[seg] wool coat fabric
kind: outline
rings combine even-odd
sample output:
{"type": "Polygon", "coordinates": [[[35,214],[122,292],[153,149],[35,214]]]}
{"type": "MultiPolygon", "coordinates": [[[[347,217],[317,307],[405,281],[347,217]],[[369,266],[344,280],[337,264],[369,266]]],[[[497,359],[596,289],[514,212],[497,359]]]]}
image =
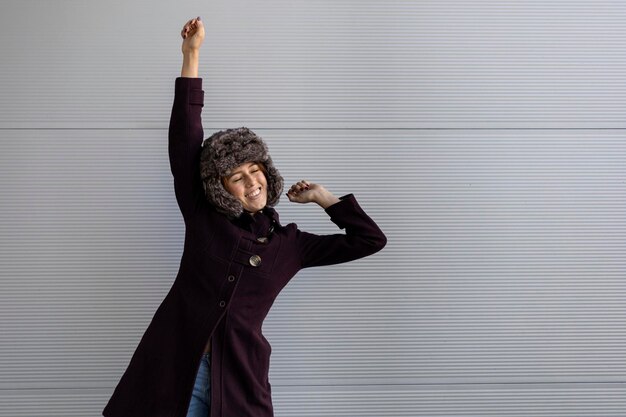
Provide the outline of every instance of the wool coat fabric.
{"type": "Polygon", "coordinates": [[[261,330],[263,322],[279,292],[300,269],[346,262],[370,255],[382,249],[386,243],[386,236],[359,205],[353,193],[346,195],[325,210],[331,221],[346,232],[318,235],[299,230],[296,224],[281,225],[275,208],[265,207],[262,215],[267,216],[267,239],[260,239],[252,225],[256,216],[244,215],[240,218],[231,219],[216,210],[206,199],[199,172],[199,155],[203,139],[201,116],[204,99],[201,78],[178,77],[175,81],[175,93],[169,129],[169,156],[176,198],[185,223],[185,240],[179,271],[170,290],[156,311],[102,414],[106,417],[186,417],[197,372],[207,341],[211,340],[210,384],[211,388],[210,417],[273,417],[269,371],[271,347],[261,330]]]}

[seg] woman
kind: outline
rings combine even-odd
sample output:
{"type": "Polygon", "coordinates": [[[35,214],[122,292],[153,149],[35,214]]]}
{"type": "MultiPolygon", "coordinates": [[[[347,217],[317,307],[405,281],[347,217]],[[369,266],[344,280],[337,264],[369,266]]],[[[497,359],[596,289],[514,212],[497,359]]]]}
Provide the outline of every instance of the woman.
{"type": "Polygon", "coordinates": [[[373,254],[385,246],[387,238],[361,208],[352,193],[338,198],[321,185],[302,180],[292,185],[287,193],[288,201],[300,203],[314,202],[321,206],[339,228],[347,230],[345,234],[317,235],[299,230],[294,223],[282,226],[273,205],[277,204],[283,187],[283,180],[273,163],[264,140],[245,127],[217,132],[204,141],[201,117],[204,95],[198,72],[199,50],[204,38],[203,22],[198,18],[187,21],[181,33],[183,58],[181,77],[176,79],[174,100],[169,129],[169,154],[176,198],[185,223],[185,243],[179,271],[173,285],[152,319],[103,413],[107,417],[272,417],[271,387],[268,377],[271,348],[261,331],[262,323],[279,292],[300,269],[346,262],[373,254]]]}

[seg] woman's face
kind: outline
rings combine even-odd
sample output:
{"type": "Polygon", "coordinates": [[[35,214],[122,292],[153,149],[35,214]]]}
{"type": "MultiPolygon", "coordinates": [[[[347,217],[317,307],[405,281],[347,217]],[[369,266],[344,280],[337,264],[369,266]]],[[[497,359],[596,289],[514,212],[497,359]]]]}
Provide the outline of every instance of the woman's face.
{"type": "Polygon", "coordinates": [[[267,203],[267,180],[260,163],[250,162],[246,162],[233,169],[228,177],[223,178],[224,188],[242,203],[244,210],[253,214],[265,207],[267,203]]]}

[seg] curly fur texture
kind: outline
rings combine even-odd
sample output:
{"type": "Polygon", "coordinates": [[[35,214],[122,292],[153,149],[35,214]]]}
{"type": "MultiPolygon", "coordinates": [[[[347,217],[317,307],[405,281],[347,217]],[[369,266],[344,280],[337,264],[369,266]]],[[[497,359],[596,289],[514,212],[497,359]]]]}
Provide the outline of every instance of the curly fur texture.
{"type": "Polygon", "coordinates": [[[244,211],[242,203],[225,189],[222,184],[221,179],[229,174],[236,167],[247,162],[262,162],[265,168],[267,183],[267,206],[272,207],[278,203],[283,187],[283,179],[279,172],[274,165],[269,153],[268,148],[263,139],[246,127],[241,127],[219,131],[203,141],[200,157],[200,174],[203,182],[207,200],[220,212],[231,218],[239,217],[244,211]]]}

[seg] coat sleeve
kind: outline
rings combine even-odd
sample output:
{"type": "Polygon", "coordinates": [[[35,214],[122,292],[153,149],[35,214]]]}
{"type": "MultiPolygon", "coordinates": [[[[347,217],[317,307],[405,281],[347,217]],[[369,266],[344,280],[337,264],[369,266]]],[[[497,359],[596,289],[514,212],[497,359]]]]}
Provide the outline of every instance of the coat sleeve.
{"type": "Polygon", "coordinates": [[[173,175],[175,193],[178,204],[186,224],[189,220],[192,212],[197,209],[204,200],[204,189],[200,178],[199,157],[203,139],[203,130],[201,116],[202,109],[204,102],[204,92],[202,88],[202,78],[177,77],[175,81],[175,92],[168,133],[168,146],[170,166],[173,175]]]}
{"type": "Polygon", "coordinates": [[[387,241],[386,237],[374,221],[360,207],[353,193],[340,197],[340,201],[328,207],[325,211],[330,216],[330,220],[336,224],[340,229],[345,229],[345,234],[318,235],[298,230],[296,232],[296,240],[302,268],[342,263],[368,256],[379,251],[385,246],[387,241]]]}

